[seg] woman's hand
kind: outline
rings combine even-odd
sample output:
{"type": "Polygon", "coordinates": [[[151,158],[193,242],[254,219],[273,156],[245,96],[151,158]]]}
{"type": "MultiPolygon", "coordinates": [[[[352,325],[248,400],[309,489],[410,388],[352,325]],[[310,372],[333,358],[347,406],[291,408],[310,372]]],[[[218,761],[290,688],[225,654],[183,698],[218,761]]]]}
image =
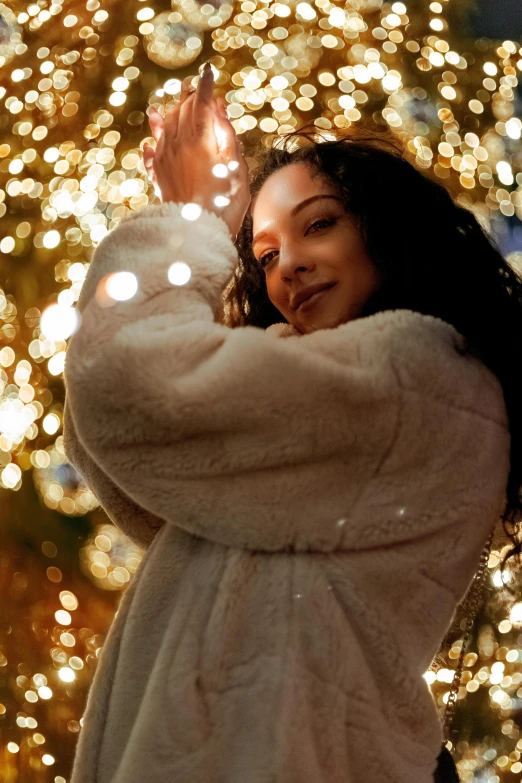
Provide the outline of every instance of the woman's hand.
{"type": "Polygon", "coordinates": [[[148,144],[144,148],[144,161],[147,171],[160,191],[162,202],[169,201],[185,203],[195,203],[221,217],[227,224],[232,240],[235,241],[251,200],[249,189],[249,172],[233,127],[228,119],[223,101],[217,102],[213,95],[213,81],[212,70],[209,66],[203,73],[195,90],[190,90],[187,78],[183,83],[179,102],[164,120],[158,112],[152,110],[149,119],[152,133],[157,143],[155,152],[148,144]],[[237,161],[236,169],[229,170],[226,178],[216,177],[211,171],[217,163],[227,164],[237,161]],[[214,201],[217,196],[224,196],[229,199],[229,205],[219,208],[214,201]]]}

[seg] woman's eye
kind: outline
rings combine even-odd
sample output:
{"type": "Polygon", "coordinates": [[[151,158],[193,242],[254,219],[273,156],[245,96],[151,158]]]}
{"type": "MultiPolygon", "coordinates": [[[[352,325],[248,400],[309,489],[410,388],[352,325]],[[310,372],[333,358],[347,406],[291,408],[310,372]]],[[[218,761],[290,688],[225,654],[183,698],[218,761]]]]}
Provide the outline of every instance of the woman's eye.
{"type": "Polygon", "coordinates": [[[264,255],[265,256],[260,257],[259,262],[264,268],[269,261],[269,257],[273,255],[276,251],[271,251],[271,252],[264,255]]]}
{"type": "Polygon", "coordinates": [[[322,219],[318,221],[316,221],[310,226],[308,230],[309,230],[315,226],[322,224],[326,225],[327,226],[333,224],[335,221],[331,219],[322,219]]]}
{"type": "MultiPolygon", "coordinates": [[[[323,224],[327,226],[332,225],[335,221],[331,219],[323,219],[316,221],[309,227],[308,231],[316,226],[323,224]]],[[[259,262],[264,267],[268,262],[269,257],[276,253],[278,251],[272,251],[260,257],[259,262]]]]}

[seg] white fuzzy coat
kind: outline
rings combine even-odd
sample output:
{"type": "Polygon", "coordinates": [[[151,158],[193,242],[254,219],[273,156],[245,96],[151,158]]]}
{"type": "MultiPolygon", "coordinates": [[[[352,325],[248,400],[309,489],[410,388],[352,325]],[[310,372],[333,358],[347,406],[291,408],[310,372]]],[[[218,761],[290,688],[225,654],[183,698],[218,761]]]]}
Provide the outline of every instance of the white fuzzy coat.
{"type": "Polygon", "coordinates": [[[238,260],[223,220],[207,211],[195,222],[181,217],[181,203],[148,206],[123,222],[103,240],[94,255],[80,296],[81,326],[70,340],[65,363],[66,400],[64,426],[65,451],[114,523],[146,550],[138,572],[123,596],[89,693],[70,783],[431,783],[443,736],[434,702],[424,676],[479,563],[480,553],[501,511],[508,477],[510,436],[501,385],[479,360],[458,352],[465,339],[445,321],[406,310],[388,311],[303,336],[287,325],[230,329],[215,321],[223,290],[238,260]],[[134,272],[140,288],[132,299],[103,308],[95,297],[101,278],[120,271],[134,272]],[[182,287],[168,281],[169,266],[180,259],[191,267],[191,280],[182,287]]]}

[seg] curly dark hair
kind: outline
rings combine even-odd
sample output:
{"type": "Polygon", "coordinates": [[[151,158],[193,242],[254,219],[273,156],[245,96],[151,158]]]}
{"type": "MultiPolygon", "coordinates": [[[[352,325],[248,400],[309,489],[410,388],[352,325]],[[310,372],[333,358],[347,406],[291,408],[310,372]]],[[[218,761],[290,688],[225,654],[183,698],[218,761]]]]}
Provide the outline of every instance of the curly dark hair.
{"type": "Polygon", "coordinates": [[[330,130],[323,139],[318,128],[305,128],[280,136],[272,147],[263,147],[254,154],[250,178],[251,203],[235,241],[239,262],[233,277],[223,294],[223,322],[232,328],[249,325],[264,328],[286,320],[269,299],[263,270],[252,251],[253,210],[261,187],[271,174],[291,163],[306,163],[312,178],[318,176],[333,186],[348,213],[356,218],[367,250],[382,277],[381,285],[369,298],[359,318],[385,310],[406,309],[437,317],[451,324],[467,339],[468,347],[498,378],[503,389],[511,436],[510,469],[502,520],[506,534],[515,545],[505,554],[501,567],[502,579],[507,561],[516,556],[521,564],[522,542],[517,541],[522,517],[522,406],[520,402],[522,355],[522,277],[507,261],[470,209],[461,205],[431,172],[419,169],[399,139],[391,133],[364,129],[330,130]],[[379,198],[385,199],[385,207],[380,207],[379,198]]]}

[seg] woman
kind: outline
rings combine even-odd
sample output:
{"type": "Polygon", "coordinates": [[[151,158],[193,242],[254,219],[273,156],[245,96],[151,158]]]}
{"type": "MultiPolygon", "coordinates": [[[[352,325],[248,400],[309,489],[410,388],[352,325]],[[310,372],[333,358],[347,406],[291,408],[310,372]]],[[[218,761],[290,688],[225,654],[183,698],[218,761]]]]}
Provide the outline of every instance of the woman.
{"type": "Polygon", "coordinates": [[[473,217],[403,159],[372,144],[318,144],[297,152],[269,151],[251,183],[231,126],[212,98],[212,76],[205,75],[164,124],[153,119],[158,149],[145,155],[165,202],[142,209],[106,236],[95,253],[77,305],[83,319],[66,352],[65,451],[116,525],[147,550],[135,579],[124,594],[89,695],[70,783],[262,783],[432,783],[443,738],[435,704],[423,677],[477,568],[481,551],[501,512],[518,511],[521,474],[515,384],[520,358],[521,282],[485,238],[473,217]],[[139,284],[135,297],[107,305],[107,275],[132,271],[139,284]],[[227,192],[225,182],[209,173],[227,156],[239,162],[230,204],[217,207],[214,198],[227,192]],[[173,263],[187,264],[191,278],[183,285],[172,284],[173,263]],[[189,202],[203,208],[198,218],[184,210],[189,202]],[[226,149],[217,145],[215,125],[226,140],[226,149]]]}

